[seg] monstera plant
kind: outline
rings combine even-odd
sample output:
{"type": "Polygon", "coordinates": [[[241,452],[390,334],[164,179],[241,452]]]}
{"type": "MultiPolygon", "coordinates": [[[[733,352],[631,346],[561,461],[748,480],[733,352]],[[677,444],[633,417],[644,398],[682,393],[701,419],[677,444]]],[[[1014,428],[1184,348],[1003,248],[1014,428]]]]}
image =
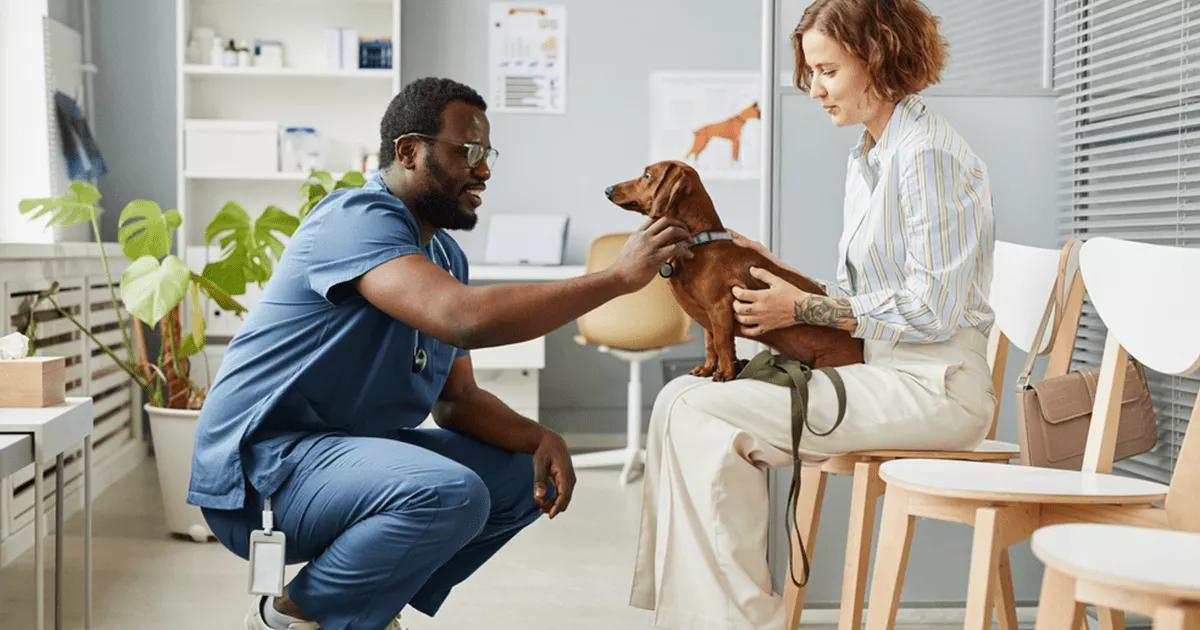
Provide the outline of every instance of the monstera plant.
{"type": "MultiPolygon", "coordinates": [[[[337,181],[328,172],[314,172],[301,188],[303,205],[297,217],[276,206],[269,206],[253,219],[239,203],[229,201],[212,217],[205,229],[205,245],[218,244],[220,257],[196,274],[172,250],[173,235],[183,220],[177,209],[164,211],[152,200],[135,200],[126,205],[118,219],[118,242],[129,263],[122,273],[119,284],[113,282],[105,249],[100,247],[101,259],[125,347],[124,358],[97,337],[60,303],[57,283],[30,300],[21,311],[28,314],[26,336],[35,339],[36,311],[44,301],[83,332],[146,392],[148,415],[168,530],[203,542],[212,536],[199,509],[186,502],[196,424],[205,393],[192,379],[189,358],[205,349],[204,303],[212,299],[220,308],[240,314],[246,310],[234,297],[245,293],[248,284],[263,286],[272,275],[274,265],[283,253],[286,239],[292,235],[308,211],[333,190],[361,186],[366,181],[361,173],[349,172],[337,181]],[[141,322],[158,331],[161,342],[157,358],[149,359],[141,322]],[[135,319],[131,342],[118,304],[118,299],[135,319]],[[185,330],[183,313],[185,308],[191,313],[185,330]]],[[[74,182],[63,196],[22,200],[18,210],[34,219],[48,218],[47,228],[90,222],[97,244],[101,241],[98,223],[100,192],[88,183],[74,182]]]]}
{"type": "MultiPolygon", "coordinates": [[[[215,301],[221,308],[240,313],[246,309],[232,297],[240,292],[231,290],[244,275],[259,270],[227,263],[226,259],[247,260],[260,257],[266,247],[251,228],[248,239],[240,225],[231,224],[224,266],[196,275],[181,258],[171,253],[174,232],[183,220],[178,210],[163,211],[157,203],[142,199],[129,202],[119,215],[118,242],[130,262],[121,275],[119,285],[114,283],[105,249],[99,251],[114,310],[117,316],[126,356],[122,357],[100,340],[58,300],[59,285],[56,281],[27,307],[31,314],[45,301],[86,335],[142,388],[152,406],[195,409],[202,404],[204,392],[191,379],[188,358],[204,349],[205,335],[202,308],[204,297],[215,301]],[[134,325],[136,343],[132,343],[118,301],[118,289],[121,303],[135,319],[160,332],[161,343],[157,359],[150,361],[140,325],[134,325]],[[188,331],[183,331],[182,304],[190,296],[192,314],[188,331]]],[[[18,210],[34,219],[48,218],[47,227],[66,226],[89,221],[99,243],[100,192],[87,182],[73,182],[63,196],[21,200],[18,210]]],[[[280,227],[289,235],[299,222],[292,216],[289,223],[272,214],[262,231],[269,233],[280,227]]],[[[28,317],[30,326],[36,325],[36,317],[28,317]]]]}
{"type": "MultiPolygon", "coordinates": [[[[350,171],[337,180],[328,172],[315,170],[300,188],[302,204],[296,216],[272,204],[253,219],[240,203],[229,201],[212,217],[205,230],[205,245],[218,244],[221,257],[196,274],[172,251],[173,235],[183,220],[177,209],[163,211],[156,202],[143,199],[128,202],[118,219],[118,243],[130,263],[122,273],[119,284],[114,283],[104,247],[100,254],[114,310],[117,314],[126,353],[123,358],[92,334],[70,311],[59,304],[57,282],[37,296],[25,309],[31,314],[45,301],[86,335],[142,388],[152,406],[179,409],[198,409],[203,402],[204,392],[191,377],[189,358],[205,349],[204,301],[213,300],[220,308],[240,314],[247,310],[234,298],[245,293],[248,284],[263,286],[271,277],[275,263],[282,255],[286,241],[309,211],[333,190],[360,187],[366,182],[362,172],[350,171]],[[140,324],[134,324],[135,340],[131,343],[118,302],[118,288],[121,302],[135,319],[158,331],[161,342],[157,359],[150,360],[140,324]],[[185,300],[189,303],[188,330],[184,329],[182,316],[185,300]]],[[[96,242],[101,242],[98,221],[100,192],[88,182],[72,182],[67,193],[57,197],[27,199],[20,201],[19,210],[34,220],[48,218],[46,227],[62,227],[85,222],[91,223],[96,242]]],[[[37,318],[30,315],[26,335],[33,339],[37,318]]]]}

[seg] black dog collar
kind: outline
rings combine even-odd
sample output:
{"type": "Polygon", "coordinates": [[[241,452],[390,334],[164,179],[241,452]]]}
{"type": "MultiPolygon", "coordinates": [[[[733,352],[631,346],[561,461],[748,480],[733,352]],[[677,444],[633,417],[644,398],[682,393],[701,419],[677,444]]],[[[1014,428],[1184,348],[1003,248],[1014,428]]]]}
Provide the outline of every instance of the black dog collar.
{"type": "MultiPolygon", "coordinates": [[[[690,240],[686,243],[689,249],[693,249],[713,242],[722,241],[733,241],[732,235],[726,231],[704,231],[692,236],[690,240]]],[[[658,274],[664,278],[670,278],[674,273],[674,261],[668,261],[661,265],[658,274]]]]}

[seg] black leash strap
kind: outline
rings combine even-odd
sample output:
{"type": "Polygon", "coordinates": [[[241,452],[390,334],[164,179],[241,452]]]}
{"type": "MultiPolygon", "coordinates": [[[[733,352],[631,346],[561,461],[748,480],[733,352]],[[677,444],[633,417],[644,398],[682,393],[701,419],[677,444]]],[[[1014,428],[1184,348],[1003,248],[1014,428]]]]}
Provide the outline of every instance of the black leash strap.
{"type": "Polygon", "coordinates": [[[796,511],[800,489],[803,463],[798,454],[802,436],[805,427],[816,436],[827,436],[841,425],[846,411],[846,392],[844,382],[834,368],[821,368],[817,370],[829,378],[837,395],[838,409],[835,423],[825,432],[816,431],[808,422],[809,383],[813,370],[802,362],[775,355],[768,351],[763,351],[754,357],[739,373],[736,378],[741,379],[746,378],[762,381],[789,388],[791,397],[791,432],[793,467],[793,476],[790,487],[787,508],[791,515],[788,531],[789,549],[789,577],[797,587],[805,587],[809,579],[810,565],[803,539],[800,534],[796,511]],[[802,581],[796,578],[791,542],[793,532],[800,549],[803,571],[802,581]]]}

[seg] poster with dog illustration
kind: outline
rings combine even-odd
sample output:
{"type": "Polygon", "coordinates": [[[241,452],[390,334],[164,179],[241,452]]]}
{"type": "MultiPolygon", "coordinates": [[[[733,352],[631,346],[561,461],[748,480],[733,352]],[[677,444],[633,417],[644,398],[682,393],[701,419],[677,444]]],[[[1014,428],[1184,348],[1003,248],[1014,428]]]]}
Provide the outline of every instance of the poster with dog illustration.
{"type": "Polygon", "coordinates": [[[758,72],[658,72],[651,75],[650,96],[650,163],[662,160],[684,160],[693,166],[704,179],[757,179],[761,173],[761,110],[758,103],[761,95],[761,80],[758,72]]]}

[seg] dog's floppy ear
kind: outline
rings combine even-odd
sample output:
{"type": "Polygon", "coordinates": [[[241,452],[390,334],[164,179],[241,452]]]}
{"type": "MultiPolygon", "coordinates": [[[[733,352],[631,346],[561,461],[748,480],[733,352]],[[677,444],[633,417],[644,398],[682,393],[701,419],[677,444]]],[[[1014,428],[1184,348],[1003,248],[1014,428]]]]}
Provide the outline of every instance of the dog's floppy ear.
{"type": "Polygon", "coordinates": [[[676,202],[691,193],[690,179],[685,169],[672,165],[664,176],[664,180],[660,185],[653,199],[649,215],[653,217],[664,216],[668,210],[674,207],[676,202]]]}

